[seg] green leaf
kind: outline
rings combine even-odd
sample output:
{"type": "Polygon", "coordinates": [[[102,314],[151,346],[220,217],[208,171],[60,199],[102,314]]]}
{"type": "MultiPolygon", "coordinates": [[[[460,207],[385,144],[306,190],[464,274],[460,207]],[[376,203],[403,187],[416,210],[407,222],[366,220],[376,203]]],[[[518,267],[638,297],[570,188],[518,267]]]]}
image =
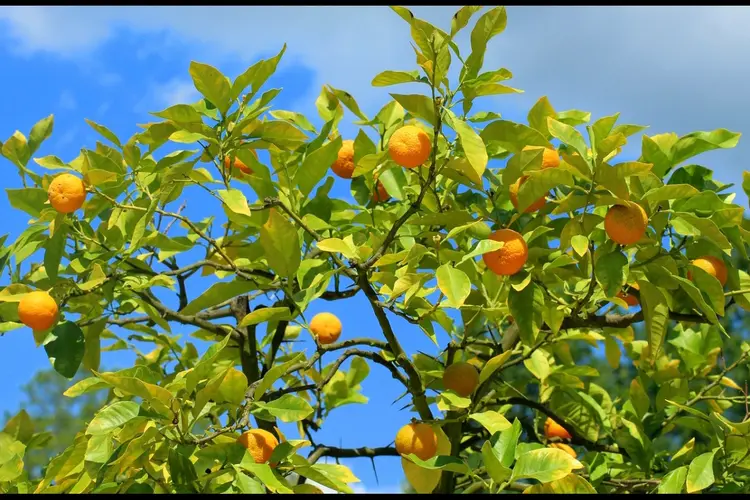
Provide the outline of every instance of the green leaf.
{"type": "Polygon", "coordinates": [[[494,143],[508,151],[516,154],[520,153],[525,146],[529,145],[533,146],[552,147],[548,140],[538,131],[524,125],[509,121],[503,120],[498,120],[487,125],[479,135],[487,147],[494,143]]]}
{"type": "Polygon", "coordinates": [[[558,121],[548,116],[547,123],[550,134],[565,144],[570,146],[578,152],[584,159],[588,158],[588,149],[581,133],[571,126],[558,121]]]}
{"type": "Polygon", "coordinates": [[[275,474],[273,469],[267,463],[259,464],[255,463],[253,456],[248,452],[246,452],[239,466],[252,474],[263,483],[264,486],[273,492],[282,493],[291,493],[292,491],[288,484],[275,474]]]}
{"type": "Polygon", "coordinates": [[[170,120],[178,124],[202,123],[203,117],[193,106],[185,104],[176,104],[162,111],[149,113],[155,116],[170,120]]]}
{"type": "Polygon", "coordinates": [[[485,441],[481,449],[482,456],[485,467],[491,479],[497,484],[501,484],[506,481],[512,475],[512,471],[507,467],[502,464],[494,449],[491,445],[489,441],[485,441]]]}
{"type": "Polygon", "coordinates": [[[646,281],[638,280],[640,300],[645,319],[648,345],[648,354],[647,361],[653,363],[664,342],[669,315],[669,308],[665,298],[660,289],[654,285],[646,281]]]}
{"type": "Polygon", "coordinates": [[[101,135],[114,144],[119,148],[122,148],[122,145],[116,135],[112,132],[106,127],[90,120],[85,118],[86,123],[90,126],[101,135]]]}
{"type": "Polygon", "coordinates": [[[738,144],[741,133],[737,133],[724,129],[719,129],[709,132],[695,132],[682,137],[671,147],[671,161],[672,165],[678,165],[689,158],[710,150],[734,148],[738,144]]]}
{"type": "Polygon", "coordinates": [[[463,76],[467,79],[475,78],[483,65],[487,44],[493,37],[501,33],[505,30],[507,23],[507,16],[505,7],[495,7],[487,12],[479,18],[471,34],[471,47],[472,51],[467,59],[464,67],[461,72],[461,76],[463,76]]]}
{"type": "Polygon", "coordinates": [[[673,470],[666,474],[659,485],[658,490],[658,494],[678,494],[683,492],[686,481],[688,470],[688,466],[682,466],[673,470]]]}
{"type": "Polygon", "coordinates": [[[126,423],[138,416],[140,408],[140,404],[132,401],[117,401],[99,410],[89,424],[86,430],[86,434],[91,435],[105,435],[119,428],[126,423]]]}
{"type": "Polygon", "coordinates": [[[392,71],[388,70],[380,73],[372,80],[371,85],[375,87],[380,87],[413,82],[419,82],[419,71],[392,71]]]}
{"type": "Polygon", "coordinates": [[[499,368],[511,357],[512,351],[509,350],[493,357],[486,362],[480,373],[479,384],[483,383],[499,368]]]}
{"type": "Polygon", "coordinates": [[[14,416],[8,420],[2,432],[25,444],[27,444],[34,434],[34,424],[26,411],[22,409],[14,416]]]}
{"type": "Polygon", "coordinates": [[[369,120],[366,115],[362,112],[353,96],[347,92],[343,90],[335,88],[328,84],[328,88],[340,101],[342,103],[355,115],[362,120],[367,121],[369,120]]]}
{"type": "Polygon", "coordinates": [[[410,95],[394,94],[390,94],[403,108],[416,118],[421,118],[431,125],[436,125],[436,118],[433,100],[426,96],[414,94],[410,95]]]}
{"type": "Polygon", "coordinates": [[[193,463],[189,458],[189,457],[182,453],[180,447],[169,447],[168,452],[168,465],[170,476],[170,482],[176,485],[188,485],[197,480],[197,474],[193,463]]]}
{"type": "Polygon", "coordinates": [[[462,271],[454,267],[450,264],[444,264],[437,269],[436,276],[438,285],[441,291],[446,297],[450,306],[456,308],[460,308],[468,297],[471,291],[471,282],[468,276],[462,271]]]}
{"type": "Polygon", "coordinates": [[[248,494],[265,494],[266,490],[262,483],[240,471],[236,465],[231,465],[235,470],[235,480],[233,484],[239,493],[248,494]]]}
{"type": "Polygon", "coordinates": [[[273,110],[268,113],[274,118],[287,121],[303,129],[312,133],[316,133],[316,129],[303,114],[291,111],[281,110],[273,110]]]}
{"type": "Polygon", "coordinates": [[[595,278],[602,288],[607,297],[614,297],[626,283],[629,267],[627,258],[622,252],[616,251],[604,255],[597,260],[595,264],[595,278]]]}
{"type": "Polygon", "coordinates": [[[692,186],[687,184],[672,184],[655,188],[650,190],[644,194],[642,199],[645,201],[655,202],[676,199],[686,199],[700,194],[699,190],[692,186]]]}
{"type": "Polygon", "coordinates": [[[511,423],[501,414],[492,410],[488,410],[480,413],[473,413],[469,414],[469,418],[476,421],[486,429],[487,429],[491,436],[497,432],[501,432],[511,428],[511,423]]]}
{"type": "Polygon", "coordinates": [[[515,461],[516,449],[519,438],[523,430],[520,422],[516,417],[511,427],[491,436],[491,442],[496,455],[500,460],[503,466],[508,467],[515,461]]]}
{"type": "Polygon", "coordinates": [[[529,172],[528,177],[518,190],[518,210],[523,211],[541,197],[547,195],[550,190],[560,185],[569,186],[574,184],[574,180],[572,174],[565,170],[558,168],[548,168],[529,172]]]}
{"type": "Polygon", "coordinates": [[[686,483],[686,490],[688,494],[703,490],[711,486],[715,481],[713,469],[713,460],[716,452],[712,451],[699,455],[690,463],[687,474],[686,483]]]}
{"type": "Polygon", "coordinates": [[[290,312],[288,307],[271,307],[269,308],[265,308],[257,309],[248,314],[243,318],[238,326],[241,327],[245,327],[266,322],[272,322],[286,320],[290,320],[291,318],[290,312]]]}
{"type": "Polygon", "coordinates": [[[33,217],[38,218],[47,201],[48,197],[47,192],[40,188],[23,188],[19,189],[6,189],[6,191],[10,205],[14,208],[25,212],[33,217]]]}
{"type": "Polygon", "coordinates": [[[300,263],[300,243],[297,231],[292,223],[284,216],[278,213],[276,209],[272,208],[267,222],[262,227],[260,233],[260,243],[265,252],[265,256],[271,269],[279,275],[288,278],[292,277],[299,267],[300,263]]]}
{"type": "Polygon", "coordinates": [[[217,192],[230,211],[240,215],[251,217],[252,215],[245,195],[239,189],[230,189],[228,190],[218,190],[217,192]]]}
{"type": "Polygon", "coordinates": [[[561,479],[570,474],[572,470],[584,468],[582,464],[562,450],[554,448],[543,448],[526,452],[519,456],[516,464],[513,469],[512,479],[534,479],[542,483],[546,483],[561,479]]]}
{"type": "Polygon", "coordinates": [[[238,98],[249,84],[251,87],[251,96],[256,94],[271,75],[275,72],[279,62],[286,50],[286,45],[285,43],[279,53],[275,56],[266,60],[260,61],[249,68],[239,76],[237,78],[232,85],[231,90],[231,99],[233,100],[238,98]]]}
{"type": "Polygon", "coordinates": [[[543,381],[550,375],[550,366],[547,358],[541,350],[534,350],[530,358],[524,360],[524,365],[529,371],[533,375],[541,381],[543,381]]]}
{"type": "Polygon", "coordinates": [[[544,484],[539,484],[533,485],[523,491],[524,494],[596,494],[597,493],[593,486],[585,479],[572,473],[560,479],[544,484]]]}
{"type": "Polygon", "coordinates": [[[404,457],[424,469],[431,470],[445,470],[461,474],[468,474],[470,470],[465,462],[459,458],[451,456],[439,455],[432,457],[427,460],[422,460],[414,454],[410,454],[404,457]]]}
{"type": "Polygon", "coordinates": [[[66,378],[71,379],[74,377],[83,358],[85,349],[85,340],[83,332],[78,325],[70,321],[66,321],[55,326],[51,333],[47,338],[44,345],[45,350],[55,370],[66,378]]]}
{"type": "Polygon", "coordinates": [[[463,256],[459,264],[459,265],[468,260],[470,260],[480,255],[498,250],[498,249],[502,248],[502,243],[492,240],[487,239],[485,240],[479,240],[475,246],[470,252],[463,256]]]}
{"type": "Polygon", "coordinates": [[[320,250],[333,253],[340,253],[348,259],[355,259],[357,256],[356,249],[351,247],[346,241],[338,238],[327,238],[317,242],[317,246],[320,250]]]}
{"type": "Polygon", "coordinates": [[[472,16],[482,8],[482,6],[463,6],[453,15],[451,22],[451,29],[450,36],[452,38],[462,29],[467,25],[472,16]]]}
{"type": "Polygon", "coordinates": [[[254,403],[256,407],[269,413],[275,417],[279,418],[283,422],[288,423],[301,421],[308,417],[314,410],[307,401],[298,396],[291,394],[286,394],[277,399],[266,403],[257,401],[254,403]]]}
{"type": "Polygon", "coordinates": [[[316,150],[306,157],[302,165],[297,172],[294,179],[300,190],[304,196],[308,196],[312,190],[325,176],[332,164],[336,161],[338,153],[342,146],[342,139],[340,136],[327,144],[316,150]]]}
{"type": "Polygon", "coordinates": [[[54,123],[54,115],[51,114],[37,122],[31,129],[28,140],[28,147],[29,155],[33,155],[38,149],[42,142],[50,137],[53,131],[54,123]]]}
{"type": "Polygon", "coordinates": [[[261,398],[266,391],[272,387],[276,380],[286,374],[288,369],[298,363],[305,356],[304,353],[298,353],[287,361],[281,364],[275,366],[269,369],[260,381],[254,391],[254,400],[257,401],[261,398]]]}
{"type": "Polygon", "coordinates": [[[531,127],[537,130],[546,137],[550,136],[547,120],[548,117],[555,118],[557,115],[554,109],[545,95],[536,102],[527,115],[527,119],[531,127]]]}
{"type": "Polygon", "coordinates": [[[100,373],[92,371],[97,377],[126,394],[140,397],[151,404],[159,413],[168,415],[172,413],[169,406],[173,398],[172,394],[167,390],[162,387],[148,383],[134,377],[120,376],[110,373],[100,373]]]}
{"type": "Polygon", "coordinates": [[[237,296],[244,294],[256,289],[257,285],[251,281],[235,280],[237,281],[215,283],[180,311],[182,314],[190,316],[237,296]]]}
{"type": "Polygon", "coordinates": [[[570,238],[571,245],[574,251],[582,258],[588,251],[589,247],[589,240],[586,236],[580,235],[575,235],[570,238]]]}
{"type": "Polygon", "coordinates": [[[196,89],[210,101],[222,114],[226,114],[231,105],[231,87],[229,82],[225,76],[217,69],[209,65],[192,61],[190,64],[189,71],[194,83],[196,89]]]}
{"type": "Polygon", "coordinates": [[[541,288],[534,283],[531,283],[518,292],[515,288],[510,288],[508,299],[508,305],[515,321],[519,329],[521,339],[525,345],[529,346],[533,345],[542,323],[542,311],[544,307],[544,294],[541,288]]]}
{"type": "Polygon", "coordinates": [[[56,222],[56,229],[53,235],[49,238],[45,244],[44,265],[48,276],[53,282],[57,280],[59,268],[62,257],[65,252],[65,246],[67,239],[67,225],[61,223],[63,218],[59,216],[56,222]]]}
{"type": "Polygon", "coordinates": [[[464,121],[456,117],[450,110],[446,109],[446,121],[449,126],[455,130],[458,135],[465,156],[475,173],[477,177],[481,178],[486,168],[488,161],[488,156],[485,145],[480,136],[464,121]]]}
{"type": "Polygon", "coordinates": [[[226,402],[237,405],[241,404],[244,400],[246,391],[248,386],[248,380],[244,373],[233,367],[231,367],[223,376],[219,386],[219,400],[216,402],[226,402]]]}

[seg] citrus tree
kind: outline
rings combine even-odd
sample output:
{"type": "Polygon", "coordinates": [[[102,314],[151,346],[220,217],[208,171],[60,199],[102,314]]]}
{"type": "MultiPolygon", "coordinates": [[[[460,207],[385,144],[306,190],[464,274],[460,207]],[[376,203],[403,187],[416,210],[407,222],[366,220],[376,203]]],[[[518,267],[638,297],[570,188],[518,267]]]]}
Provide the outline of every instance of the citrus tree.
{"type": "Polygon", "coordinates": [[[319,129],[300,113],[272,108],[278,89],[263,90],[284,52],[255,64],[232,81],[210,65],[191,62],[190,75],[202,98],[196,103],[170,106],[126,141],[104,126],[88,122],[104,139],[67,163],[56,156],[33,157],[54,126],[52,115],[36,124],[27,136],[17,131],[2,144],[2,155],[18,169],[22,187],[6,190],[12,206],[30,216],[28,227],[3,249],[1,262],[12,278],[0,293],[2,331],[28,326],[58,372],[71,380],[81,369],[89,374],[66,389],[67,398],[106,390],[106,403],[36,480],[24,468],[24,456],[46,439],[24,411],[10,420],[0,435],[0,492],[317,492],[308,481],[345,493],[357,479],[344,465],[319,463],[319,458],[398,456],[411,489],[418,492],[644,492],[749,491],[750,427],[746,382],[730,375],[745,372],[750,350],[724,317],[731,310],[750,309],[750,275],[727,263],[747,258],[750,224],[726,185],[714,179],[710,169],[687,161],[705,151],[736,146],[740,135],[723,129],[687,134],[643,135],[640,157],[633,161],[617,159],[628,139],[647,127],[617,123],[618,114],[592,120],[589,112],[555,110],[545,97],[534,104],[524,124],[503,119],[498,112],[473,109],[479,97],[520,92],[506,85],[509,69],[482,69],[487,43],[507,26],[505,8],[460,7],[448,33],[394,6],[411,30],[417,70],[387,70],[374,77],[373,86],[410,84],[414,93],[396,94],[371,118],[348,92],[325,85],[315,104],[323,124],[319,129]],[[329,413],[346,404],[367,402],[359,387],[373,365],[385,368],[404,389],[408,408],[390,447],[338,448],[314,439],[329,413]],[[305,314],[313,301],[343,301],[362,294],[381,329],[357,338],[333,313],[305,314]],[[104,339],[128,348],[124,335],[153,347],[130,368],[106,373],[98,366],[104,339]],[[406,352],[391,321],[402,317],[437,344],[436,355],[406,352]],[[182,214],[187,192],[204,194],[202,219],[182,214]],[[171,332],[177,324],[211,345],[203,354],[171,332]],[[467,51],[453,41],[477,14],[467,51]],[[315,351],[296,350],[292,341],[302,334],[314,337],[315,351]],[[341,137],[338,126],[347,117],[360,129],[354,137],[341,137]],[[350,185],[350,199],[331,198],[333,183],[350,185]],[[279,423],[296,423],[298,435],[283,435],[279,423]],[[199,276],[214,278],[209,288],[195,290],[199,276]],[[601,352],[608,365],[590,362],[601,352]]]}

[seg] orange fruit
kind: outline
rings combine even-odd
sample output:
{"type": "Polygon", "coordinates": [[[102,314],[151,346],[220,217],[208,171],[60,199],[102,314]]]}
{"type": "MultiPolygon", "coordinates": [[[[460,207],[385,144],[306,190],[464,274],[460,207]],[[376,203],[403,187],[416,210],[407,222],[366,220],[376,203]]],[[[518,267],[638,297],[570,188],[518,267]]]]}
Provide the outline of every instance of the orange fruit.
{"type": "Polygon", "coordinates": [[[395,439],[395,447],[399,454],[404,455],[414,454],[422,460],[427,460],[433,457],[437,452],[437,447],[438,443],[437,436],[431,426],[425,423],[411,423],[402,427],[398,432],[395,439]]]}
{"type": "Polygon", "coordinates": [[[479,372],[472,364],[464,362],[458,362],[450,365],[445,369],[442,380],[445,388],[454,392],[463,397],[467,397],[471,395],[479,384],[479,372]]]}
{"type": "Polygon", "coordinates": [[[629,245],[637,242],[645,235],[648,224],[648,217],[643,208],[639,205],[634,204],[629,206],[621,205],[613,205],[607,212],[604,222],[605,231],[612,240],[621,245],[629,245]]]}
{"type": "Polygon", "coordinates": [[[432,146],[428,134],[418,127],[411,125],[407,125],[402,127],[393,133],[389,140],[388,147],[388,152],[391,159],[397,164],[406,168],[414,168],[423,164],[430,156],[432,146]]]}
{"type": "MultiPolygon", "coordinates": [[[[728,276],[726,265],[722,259],[708,255],[696,259],[692,261],[693,265],[700,268],[708,273],[718,279],[723,287],[726,283],[728,276]]],[[[692,273],[688,270],[688,279],[692,280],[692,273]]]]}
{"type": "Polygon", "coordinates": [[[43,331],[49,329],[56,323],[58,315],[58,307],[55,301],[47,292],[41,291],[33,291],[23,296],[18,305],[18,315],[21,322],[30,328],[35,331],[43,331]]]}
{"type": "Polygon", "coordinates": [[[332,171],[341,178],[351,179],[355,168],[354,161],[354,140],[346,140],[342,142],[342,146],[338,153],[337,158],[331,166],[332,171]]]}
{"type": "MultiPolygon", "coordinates": [[[[544,147],[542,162],[541,166],[543,169],[548,168],[557,168],[560,164],[560,160],[559,153],[554,149],[544,147]]],[[[543,148],[542,146],[525,146],[522,151],[528,151],[536,149],[543,148]]]]}
{"type": "Polygon", "coordinates": [[[372,200],[373,202],[378,203],[387,201],[391,198],[389,194],[381,182],[377,180],[376,188],[373,193],[372,200]]]}
{"type": "Polygon", "coordinates": [[[82,206],[85,200],[86,194],[86,189],[83,181],[76,176],[68,173],[64,173],[54,178],[50,184],[48,190],[48,199],[53,208],[57,211],[65,214],[74,212],[82,206]]]}
{"type": "MultiPolygon", "coordinates": [[[[518,210],[518,193],[521,187],[525,182],[528,178],[528,176],[522,176],[513,184],[509,188],[510,199],[514,207],[518,210]]],[[[543,207],[546,203],[546,197],[542,196],[531,205],[525,209],[524,213],[531,213],[537,211],[543,207]]]]}
{"type": "MultiPolygon", "coordinates": [[[[621,291],[617,293],[617,297],[625,301],[630,307],[636,307],[639,303],[638,298],[632,294],[621,291]]],[[[639,290],[639,285],[636,283],[630,285],[630,287],[636,290],[639,290]]]]}
{"type": "Polygon", "coordinates": [[[310,323],[310,331],[320,344],[325,345],[333,343],[340,337],[342,330],[342,325],[338,317],[331,313],[325,312],[318,314],[313,317],[310,323]]]}
{"type": "MultiPolygon", "coordinates": [[[[252,169],[246,165],[243,161],[235,157],[234,162],[234,167],[238,169],[245,174],[250,175],[253,173],[252,169]]],[[[228,156],[224,158],[224,165],[225,169],[229,169],[231,164],[231,160],[228,156]]],[[[257,160],[257,154],[254,150],[250,150],[256,158],[257,160]]]]}
{"type": "Polygon", "coordinates": [[[571,439],[571,436],[568,431],[552,419],[548,417],[545,422],[544,426],[544,430],[545,436],[548,439],[552,438],[571,439]]]}
{"type": "Polygon", "coordinates": [[[512,275],[520,271],[526,262],[528,257],[528,248],[526,243],[521,234],[510,229],[500,229],[489,236],[490,241],[491,240],[505,243],[503,247],[497,250],[483,254],[483,259],[486,265],[490,270],[499,275],[512,275]]]}
{"type": "Polygon", "coordinates": [[[567,444],[563,443],[551,443],[547,446],[550,448],[556,448],[561,450],[569,454],[572,458],[577,458],[577,454],[573,448],[567,444]]]}
{"type": "Polygon", "coordinates": [[[256,463],[266,463],[270,458],[273,451],[279,443],[277,438],[268,431],[261,429],[252,429],[242,434],[237,441],[248,450],[256,463]]]}

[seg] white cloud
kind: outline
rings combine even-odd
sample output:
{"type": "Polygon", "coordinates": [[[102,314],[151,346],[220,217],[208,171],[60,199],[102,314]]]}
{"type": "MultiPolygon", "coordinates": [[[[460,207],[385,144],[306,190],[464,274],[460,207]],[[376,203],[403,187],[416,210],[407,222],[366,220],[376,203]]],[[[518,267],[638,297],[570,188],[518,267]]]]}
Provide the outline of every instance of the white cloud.
{"type": "Polygon", "coordinates": [[[136,112],[143,113],[158,111],[179,103],[190,103],[196,101],[200,96],[190,79],[174,78],[165,82],[152,84],[147,94],[135,105],[134,109],[136,112]]]}
{"type": "MultiPolygon", "coordinates": [[[[546,94],[557,109],[579,108],[600,116],[622,111],[622,121],[651,125],[650,134],[673,130],[681,134],[722,127],[741,131],[750,129],[750,115],[737,111],[750,106],[750,95],[744,89],[750,75],[750,10],[740,7],[522,7],[508,7],[508,30],[492,41],[485,58],[485,68],[507,67],[515,74],[513,84],[527,93],[488,99],[481,105],[506,114],[526,109],[537,99],[546,94]]],[[[0,22],[7,21],[11,47],[18,53],[48,52],[67,58],[88,57],[121,29],[137,33],[164,35],[165,43],[190,43],[190,57],[217,65],[223,62],[253,63],[260,55],[275,54],[285,41],[289,45],[283,64],[303,64],[316,71],[312,94],[299,98],[310,107],[322,84],[329,83],[352,93],[368,113],[376,112],[391,89],[374,89],[368,84],[374,75],[386,69],[411,69],[415,67],[408,25],[386,7],[211,7],[8,7],[0,8],[0,22]]],[[[722,163],[715,167],[721,180],[739,183],[742,160],[750,155],[750,144],[744,139],[736,150],[705,155],[722,163]],[[739,166],[732,169],[721,168],[734,162],[739,166]]],[[[447,29],[455,7],[422,7],[411,8],[417,16],[447,29]]],[[[458,36],[466,57],[470,27],[458,36]]],[[[164,95],[180,96],[177,87],[164,95]]]]}
{"type": "Polygon", "coordinates": [[[61,94],[58,105],[61,109],[66,110],[73,110],[77,108],[77,102],[75,98],[70,91],[64,90],[61,94]]]}

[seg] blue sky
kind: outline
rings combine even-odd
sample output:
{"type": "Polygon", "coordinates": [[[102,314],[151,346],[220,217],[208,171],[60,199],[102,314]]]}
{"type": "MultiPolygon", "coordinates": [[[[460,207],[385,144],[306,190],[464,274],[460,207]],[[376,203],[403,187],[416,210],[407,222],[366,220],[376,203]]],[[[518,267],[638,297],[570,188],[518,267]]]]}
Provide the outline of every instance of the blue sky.
{"type": "MultiPolygon", "coordinates": [[[[212,64],[233,78],[258,59],[276,54],[285,42],[289,48],[267,88],[284,87],[273,107],[301,112],[320,126],[313,102],[325,82],[351,93],[370,117],[387,101],[387,91],[417,92],[407,87],[379,89],[368,84],[382,70],[412,70],[415,66],[408,25],[386,7],[0,7],[0,96],[0,138],[5,139],[17,129],[26,133],[39,118],[55,114],[55,132],[36,156],[54,154],[67,161],[75,157],[81,147],[93,147],[99,136],[82,120],[86,117],[107,126],[123,139],[137,132],[136,124],[154,120],[147,114],[178,102],[193,102],[197,96],[187,72],[190,60],[212,64]]],[[[526,93],[479,100],[475,109],[495,111],[510,119],[524,121],[528,108],[545,94],[557,110],[580,109],[593,112],[594,119],[621,111],[621,122],[649,125],[648,135],[673,131],[679,134],[721,128],[744,132],[750,129],[750,95],[744,90],[750,77],[750,10],[730,7],[508,7],[508,30],[492,41],[485,58],[485,69],[508,68],[515,74],[510,84],[526,93]]],[[[371,403],[334,410],[318,440],[322,443],[346,447],[387,445],[410,415],[391,403],[401,392],[386,370],[374,366],[363,388],[371,403]]],[[[50,366],[43,349],[36,349],[28,330],[17,330],[0,338],[0,412],[18,409],[21,385],[38,370],[50,366]]],[[[312,304],[309,316],[324,309],[338,314],[344,324],[344,336],[379,336],[375,319],[361,296],[346,302],[312,304]]],[[[738,203],[748,202],[739,187],[750,149],[746,137],[736,149],[706,153],[695,162],[714,169],[719,180],[737,183],[738,203]]],[[[396,491],[403,475],[396,458],[377,459],[380,486],[376,485],[369,460],[347,460],[367,491],[396,491]]],[[[408,323],[391,318],[407,349],[436,353],[439,349],[408,323]]],[[[11,209],[5,197],[0,195],[0,213],[4,214],[2,233],[9,232],[13,240],[24,228],[28,217],[11,209]]],[[[455,7],[414,7],[414,14],[448,30],[455,7]]],[[[0,188],[21,186],[11,164],[0,158],[0,188]]],[[[108,352],[103,361],[108,366],[129,366],[133,358],[108,352]]],[[[333,195],[348,198],[348,184],[337,180],[333,195]]],[[[637,156],[641,140],[636,136],[625,156],[637,156]]],[[[464,53],[468,53],[468,28],[457,39],[464,53]]],[[[355,127],[342,125],[342,131],[354,138],[355,127]]]]}

